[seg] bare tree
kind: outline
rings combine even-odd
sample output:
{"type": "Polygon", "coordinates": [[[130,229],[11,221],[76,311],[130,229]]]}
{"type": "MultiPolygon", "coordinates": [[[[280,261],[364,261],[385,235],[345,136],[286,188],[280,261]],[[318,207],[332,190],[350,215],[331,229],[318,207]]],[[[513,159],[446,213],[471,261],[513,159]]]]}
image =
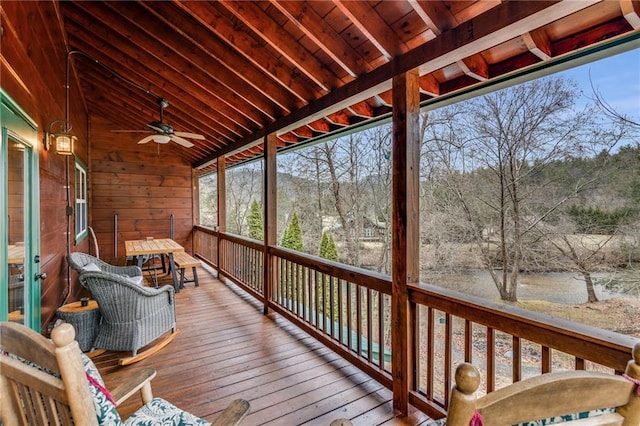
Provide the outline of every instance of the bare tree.
{"type": "Polygon", "coordinates": [[[576,180],[573,186],[559,185],[543,173],[550,165],[568,158],[592,154],[602,149],[608,149],[619,140],[619,135],[602,128],[591,110],[575,111],[574,107],[578,94],[574,82],[560,77],[536,80],[449,107],[443,112],[432,113],[436,116],[426,133],[425,143],[431,148],[432,156],[445,174],[451,197],[457,199],[461,219],[466,221],[469,232],[479,246],[485,232],[495,224],[497,251],[483,251],[482,259],[503,300],[516,301],[518,278],[529,246],[536,243],[537,236],[532,231],[555,211],[586,189],[591,188],[596,180],[595,176],[586,176],[576,180]],[[473,170],[472,180],[465,176],[468,170],[473,170]]]}
{"type": "Polygon", "coordinates": [[[247,216],[250,210],[250,205],[252,200],[262,200],[262,189],[263,167],[262,161],[258,161],[226,170],[227,231],[241,235],[248,236],[248,227],[247,216]]]}

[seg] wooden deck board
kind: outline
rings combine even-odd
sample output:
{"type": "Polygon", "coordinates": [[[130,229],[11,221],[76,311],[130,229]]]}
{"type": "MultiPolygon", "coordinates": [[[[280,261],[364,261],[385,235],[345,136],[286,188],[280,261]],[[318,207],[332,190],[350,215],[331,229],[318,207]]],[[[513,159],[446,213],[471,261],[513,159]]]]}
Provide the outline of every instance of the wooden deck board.
{"type": "MultiPolygon", "coordinates": [[[[107,388],[113,388],[134,371],[146,367],[155,367],[158,373],[152,384],[155,396],[161,397],[196,415],[212,420],[234,399],[243,398],[251,403],[251,411],[242,425],[329,425],[333,419],[344,418],[351,419],[355,425],[397,424],[412,425],[423,423],[428,417],[418,412],[404,419],[395,418],[391,404],[392,396],[390,391],[342,358],[287,321],[274,314],[262,316],[262,305],[233,285],[227,285],[214,278],[209,268],[198,269],[200,287],[189,286],[176,295],[177,325],[181,332],[171,344],[150,358],[128,366],[117,366],[118,354],[108,352],[93,359],[104,376],[107,388]]],[[[140,404],[135,396],[118,410],[126,419],[140,404]]],[[[160,274],[160,284],[169,283],[170,277],[160,274]]]]}

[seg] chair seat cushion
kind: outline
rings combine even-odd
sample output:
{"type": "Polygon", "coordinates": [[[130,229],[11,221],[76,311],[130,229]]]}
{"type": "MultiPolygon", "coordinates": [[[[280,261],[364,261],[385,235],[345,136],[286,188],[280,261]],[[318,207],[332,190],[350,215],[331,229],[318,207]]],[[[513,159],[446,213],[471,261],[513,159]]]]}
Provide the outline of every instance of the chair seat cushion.
{"type": "Polygon", "coordinates": [[[94,263],[88,263],[82,268],[86,271],[94,272],[98,272],[102,270],[94,263]]]}
{"type": "Polygon", "coordinates": [[[208,426],[210,423],[182,410],[165,400],[160,398],[154,398],[137,411],[123,423],[126,425],[135,425],[150,426],[154,425],[173,426],[208,426]]]}
{"type": "MultiPolygon", "coordinates": [[[[585,412],[571,414],[527,422],[517,424],[512,426],[542,426],[560,424],[569,421],[594,417],[615,412],[614,408],[603,408],[585,412]]],[[[426,423],[427,426],[445,426],[447,418],[437,420],[426,423]]]]}
{"type": "Polygon", "coordinates": [[[140,287],[143,283],[143,276],[141,275],[137,276],[127,276],[126,278],[131,282],[136,285],[140,285],[140,287]]]}
{"type": "Polygon", "coordinates": [[[85,372],[89,381],[89,387],[94,400],[94,405],[98,422],[99,425],[110,426],[115,426],[123,424],[115,405],[111,400],[111,396],[105,388],[103,379],[95,365],[89,357],[84,354],[81,354],[84,366],[85,372]]]}

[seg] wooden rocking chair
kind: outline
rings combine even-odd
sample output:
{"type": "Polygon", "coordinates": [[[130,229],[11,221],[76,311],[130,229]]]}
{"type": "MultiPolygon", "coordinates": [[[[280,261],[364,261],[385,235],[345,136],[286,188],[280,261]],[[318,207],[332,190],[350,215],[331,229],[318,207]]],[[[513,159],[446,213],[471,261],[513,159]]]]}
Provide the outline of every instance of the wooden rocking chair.
{"type": "MultiPolygon", "coordinates": [[[[75,332],[71,324],[63,324],[52,331],[52,341],[24,326],[16,323],[2,322],[0,326],[0,422],[6,426],[54,424],[59,425],[118,425],[153,424],[210,425],[206,421],[184,411],[162,399],[153,397],[150,381],[157,374],[153,368],[143,369],[110,393],[105,387],[101,377],[90,359],[81,353],[78,343],[74,340],[75,332]],[[139,391],[144,405],[123,423],[115,407],[139,391]]],[[[234,400],[212,424],[218,426],[239,424],[249,411],[249,403],[243,400],[234,400]]]]}
{"type": "Polygon", "coordinates": [[[562,421],[559,425],[609,425],[640,426],[640,342],[633,349],[632,357],[627,366],[624,376],[586,371],[572,371],[545,374],[518,382],[488,394],[480,398],[476,398],[475,393],[480,383],[480,374],[472,364],[464,363],[458,366],[455,376],[456,384],[451,393],[449,410],[446,426],[467,426],[472,425],[503,426],[521,424],[549,425],[562,421]]]}

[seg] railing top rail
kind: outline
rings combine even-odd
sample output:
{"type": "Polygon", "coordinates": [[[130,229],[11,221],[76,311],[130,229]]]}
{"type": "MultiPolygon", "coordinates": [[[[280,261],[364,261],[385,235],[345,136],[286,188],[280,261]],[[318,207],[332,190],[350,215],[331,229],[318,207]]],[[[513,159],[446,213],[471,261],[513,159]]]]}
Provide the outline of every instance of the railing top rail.
{"type": "Polygon", "coordinates": [[[271,246],[269,249],[270,254],[299,264],[313,270],[356,284],[366,287],[384,294],[391,294],[391,278],[386,275],[365,269],[347,265],[304,253],[278,247],[271,246]]]}
{"type": "Polygon", "coordinates": [[[225,240],[229,241],[260,251],[264,250],[264,244],[257,240],[251,239],[251,238],[229,233],[218,232],[218,235],[221,240],[225,240]]]}
{"type": "Polygon", "coordinates": [[[194,225],[193,229],[199,231],[210,234],[215,235],[219,234],[217,233],[219,232],[215,229],[207,226],[201,225],[194,225]]]}
{"type": "Polygon", "coordinates": [[[481,324],[542,345],[578,356],[609,367],[622,371],[630,357],[631,349],[640,339],[618,333],[531,311],[515,306],[495,302],[431,285],[421,284],[416,286],[409,286],[409,295],[410,301],[452,314],[476,323],[481,324]]]}

